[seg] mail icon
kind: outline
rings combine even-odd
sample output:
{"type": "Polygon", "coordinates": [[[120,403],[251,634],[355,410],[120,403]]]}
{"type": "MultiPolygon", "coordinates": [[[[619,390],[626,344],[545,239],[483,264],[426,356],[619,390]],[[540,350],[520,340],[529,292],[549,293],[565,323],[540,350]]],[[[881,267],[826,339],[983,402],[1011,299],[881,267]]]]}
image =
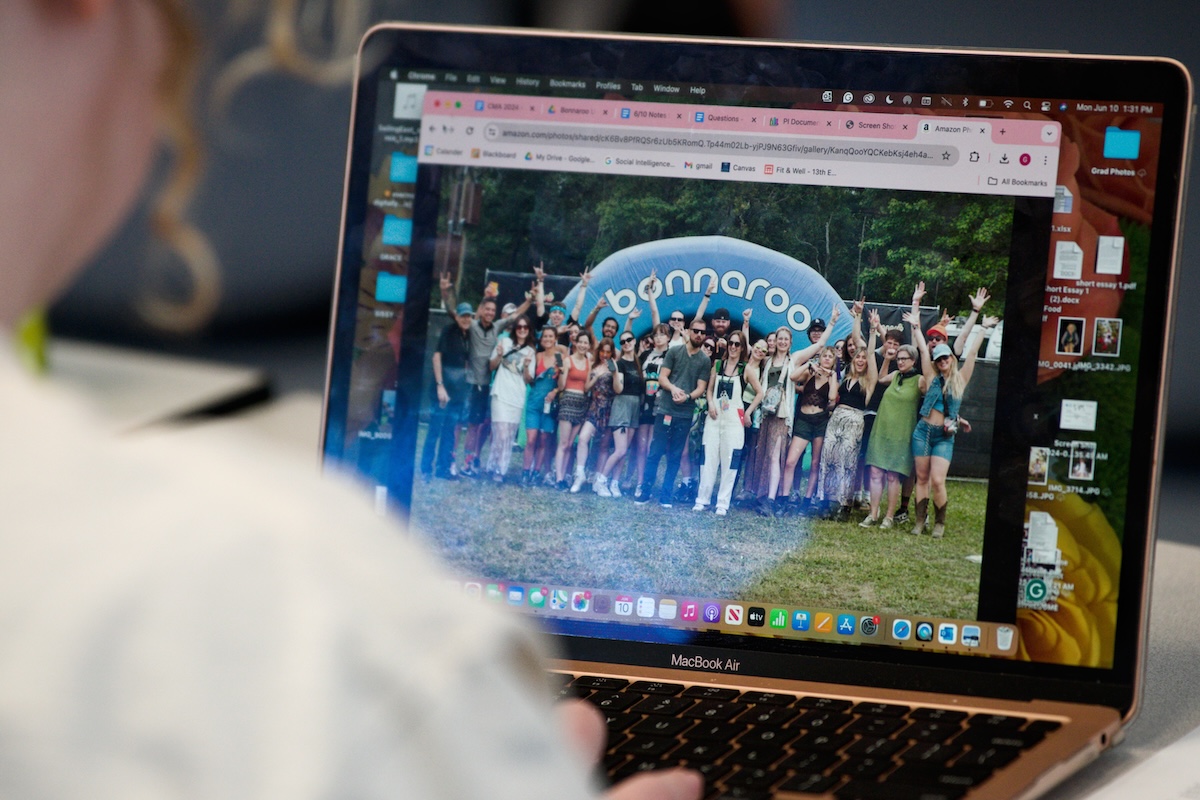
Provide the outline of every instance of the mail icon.
{"type": "Polygon", "coordinates": [[[1107,159],[1137,159],[1140,151],[1140,132],[1133,130],[1123,130],[1114,126],[1107,126],[1105,133],[1103,157],[1107,159]]]}

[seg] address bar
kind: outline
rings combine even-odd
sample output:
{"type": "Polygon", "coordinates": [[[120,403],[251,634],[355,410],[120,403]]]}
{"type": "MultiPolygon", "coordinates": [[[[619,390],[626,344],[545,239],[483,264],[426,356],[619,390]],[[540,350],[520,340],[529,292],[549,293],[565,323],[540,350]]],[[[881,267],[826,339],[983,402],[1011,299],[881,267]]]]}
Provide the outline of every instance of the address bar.
{"type": "Polygon", "coordinates": [[[698,131],[678,132],[603,132],[594,127],[565,125],[544,125],[495,122],[486,125],[483,132],[488,141],[498,144],[543,145],[643,151],[690,151],[698,154],[755,156],[828,161],[860,162],[949,167],[959,162],[959,151],[955,146],[943,144],[887,143],[871,143],[833,139],[733,135],[724,135],[698,131]]]}

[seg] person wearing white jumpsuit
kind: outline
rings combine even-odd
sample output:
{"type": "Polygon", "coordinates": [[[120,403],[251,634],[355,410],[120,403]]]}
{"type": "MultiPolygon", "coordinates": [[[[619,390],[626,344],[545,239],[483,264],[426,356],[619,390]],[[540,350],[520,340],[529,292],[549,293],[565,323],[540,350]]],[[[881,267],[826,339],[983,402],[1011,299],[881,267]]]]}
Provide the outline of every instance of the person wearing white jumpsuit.
{"type": "Polygon", "coordinates": [[[708,383],[708,417],[703,434],[704,456],[697,498],[693,510],[702,512],[710,503],[719,468],[721,476],[716,505],[716,513],[722,517],[728,512],[738,471],[740,467],[745,439],[745,429],[762,398],[762,392],[755,373],[742,374],[747,350],[741,331],[735,331],[729,336],[728,357],[715,363],[708,383]],[[750,383],[755,398],[747,405],[743,399],[743,381],[750,383]]]}

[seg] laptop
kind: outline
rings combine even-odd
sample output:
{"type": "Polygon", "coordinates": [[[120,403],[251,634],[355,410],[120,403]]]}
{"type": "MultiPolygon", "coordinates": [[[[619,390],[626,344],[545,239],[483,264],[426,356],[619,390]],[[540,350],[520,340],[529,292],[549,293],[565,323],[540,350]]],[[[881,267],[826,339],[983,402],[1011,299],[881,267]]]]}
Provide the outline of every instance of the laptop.
{"type": "Polygon", "coordinates": [[[370,30],[361,47],[353,106],[322,438],[326,465],[355,469],[374,486],[378,508],[402,514],[456,573],[455,590],[533,618],[560,647],[556,685],[604,710],[611,734],[604,770],[610,779],[681,763],[703,771],[709,797],[1035,797],[1116,744],[1137,710],[1145,642],[1180,217],[1192,105],[1190,77],[1176,61],[1041,53],[963,52],[395,24],[370,30]]]}

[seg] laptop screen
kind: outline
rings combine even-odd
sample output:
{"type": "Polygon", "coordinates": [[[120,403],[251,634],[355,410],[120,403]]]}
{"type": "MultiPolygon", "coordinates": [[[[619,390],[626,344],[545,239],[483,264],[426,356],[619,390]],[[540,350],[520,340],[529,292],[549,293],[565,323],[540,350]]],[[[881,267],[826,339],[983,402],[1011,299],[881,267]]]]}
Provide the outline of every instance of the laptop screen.
{"type": "Polygon", "coordinates": [[[973,657],[1109,670],[1124,658],[1118,639],[1137,635],[1152,483],[1173,238],[1171,209],[1180,165],[1162,147],[1180,136],[1182,112],[1159,93],[1078,81],[1071,69],[1046,58],[1041,82],[1014,57],[961,57],[525,36],[508,56],[487,35],[389,31],[358,86],[324,437],[325,458],[368,477],[381,507],[400,511],[460,578],[459,591],[537,617],[549,630],[572,637],[845,655],[934,664],[973,657]]]}

